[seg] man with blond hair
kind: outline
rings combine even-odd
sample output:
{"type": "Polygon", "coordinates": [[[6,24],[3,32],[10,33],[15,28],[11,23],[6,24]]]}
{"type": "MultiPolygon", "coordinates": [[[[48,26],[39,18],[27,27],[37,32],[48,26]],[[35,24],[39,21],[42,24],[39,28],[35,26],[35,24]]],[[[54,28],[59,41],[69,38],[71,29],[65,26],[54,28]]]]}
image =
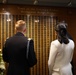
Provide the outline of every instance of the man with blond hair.
{"type": "MultiPolygon", "coordinates": [[[[3,60],[10,65],[8,65],[7,74],[5,75],[30,75],[30,70],[29,72],[30,66],[28,62],[26,57],[27,51],[28,38],[24,36],[24,35],[26,31],[26,25],[25,21],[21,20],[18,20],[15,25],[15,28],[17,33],[13,36],[7,39],[4,46],[2,51],[3,55],[3,60]]],[[[31,39],[29,44],[29,48],[28,57],[30,60],[34,62],[32,66],[31,67],[35,65],[37,62],[37,61],[34,50],[34,44],[32,39],[31,39]]]]}

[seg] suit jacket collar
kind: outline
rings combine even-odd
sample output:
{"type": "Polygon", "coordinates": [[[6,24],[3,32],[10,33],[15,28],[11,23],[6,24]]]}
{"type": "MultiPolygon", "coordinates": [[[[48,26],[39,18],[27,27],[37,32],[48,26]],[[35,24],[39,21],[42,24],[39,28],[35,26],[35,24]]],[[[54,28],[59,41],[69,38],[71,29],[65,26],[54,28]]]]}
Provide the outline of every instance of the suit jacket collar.
{"type": "Polygon", "coordinates": [[[17,36],[24,36],[24,34],[20,32],[18,32],[14,35],[17,36]]]}

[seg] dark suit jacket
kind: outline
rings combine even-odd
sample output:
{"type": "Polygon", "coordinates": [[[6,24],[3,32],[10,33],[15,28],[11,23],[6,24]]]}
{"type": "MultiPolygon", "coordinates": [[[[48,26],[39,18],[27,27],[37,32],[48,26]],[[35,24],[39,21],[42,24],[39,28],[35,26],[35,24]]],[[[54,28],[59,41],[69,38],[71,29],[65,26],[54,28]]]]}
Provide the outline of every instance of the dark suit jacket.
{"type": "MultiPolygon", "coordinates": [[[[8,39],[6,41],[2,51],[3,55],[3,60],[8,63],[9,63],[8,70],[7,71],[7,75],[30,75],[28,62],[27,61],[26,56],[27,44],[28,38],[23,35],[23,34],[19,32],[17,33],[12,37],[11,37],[8,39]]],[[[35,57],[34,47],[33,40],[30,41],[29,51],[29,55],[30,53],[29,57],[31,60],[31,56],[35,61],[35,65],[37,63],[36,56],[35,57]]]]}

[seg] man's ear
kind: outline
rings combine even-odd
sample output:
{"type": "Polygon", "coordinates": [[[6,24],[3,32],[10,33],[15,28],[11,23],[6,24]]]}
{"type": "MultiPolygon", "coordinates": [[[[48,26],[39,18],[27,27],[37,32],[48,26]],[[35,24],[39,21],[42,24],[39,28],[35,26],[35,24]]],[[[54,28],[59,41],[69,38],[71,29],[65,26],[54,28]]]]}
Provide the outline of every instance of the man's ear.
{"type": "Polygon", "coordinates": [[[26,28],[22,31],[25,32],[26,32],[26,28]]]}

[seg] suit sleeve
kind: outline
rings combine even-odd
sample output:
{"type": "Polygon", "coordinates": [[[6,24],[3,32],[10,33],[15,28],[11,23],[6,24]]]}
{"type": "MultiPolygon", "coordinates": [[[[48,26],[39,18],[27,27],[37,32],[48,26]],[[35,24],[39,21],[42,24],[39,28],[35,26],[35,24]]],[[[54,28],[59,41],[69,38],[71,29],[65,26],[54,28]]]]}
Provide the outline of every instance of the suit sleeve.
{"type": "Polygon", "coordinates": [[[52,71],[56,57],[57,53],[57,48],[54,43],[51,43],[50,50],[49,58],[48,63],[49,71],[50,75],[52,74],[52,71]]]}
{"type": "Polygon", "coordinates": [[[31,67],[35,65],[37,62],[36,55],[34,49],[34,44],[33,40],[30,40],[29,49],[29,55],[28,56],[30,60],[30,63],[32,61],[31,67]]]}
{"type": "Polygon", "coordinates": [[[6,46],[6,43],[5,43],[2,50],[2,55],[3,61],[8,63],[8,58],[6,46]]]}

